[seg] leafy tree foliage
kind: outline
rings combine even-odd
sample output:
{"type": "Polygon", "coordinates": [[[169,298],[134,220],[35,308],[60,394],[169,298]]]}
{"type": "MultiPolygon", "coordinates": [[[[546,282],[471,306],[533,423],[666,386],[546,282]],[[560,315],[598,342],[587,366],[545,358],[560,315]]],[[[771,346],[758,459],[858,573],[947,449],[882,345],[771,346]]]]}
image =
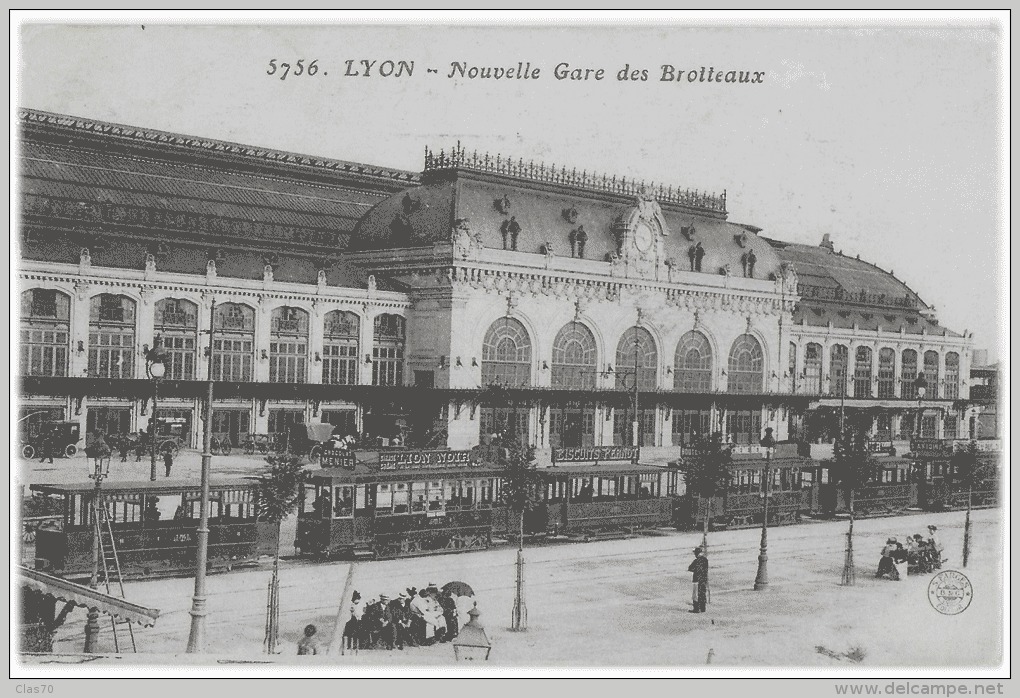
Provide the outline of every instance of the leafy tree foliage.
{"type": "Polygon", "coordinates": [[[299,458],[287,453],[267,457],[268,468],[254,478],[258,481],[258,492],[256,508],[259,519],[273,523],[280,523],[296,509],[299,499],[301,485],[305,479],[304,465],[299,458]]]}
{"type": "Polygon", "coordinates": [[[990,475],[988,466],[981,461],[976,442],[971,441],[963,448],[954,452],[950,460],[951,470],[951,475],[953,482],[965,488],[974,489],[980,488],[986,478],[990,475]]]}
{"type": "Polygon", "coordinates": [[[688,493],[703,498],[710,498],[722,494],[728,486],[732,461],[731,448],[723,443],[721,434],[716,433],[707,441],[699,441],[695,446],[695,453],[681,462],[680,469],[688,493]]]}
{"type": "Polygon", "coordinates": [[[533,507],[537,498],[540,479],[535,464],[535,446],[521,444],[516,438],[496,439],[493,443],[495,462],[501,467],[502,488],[499,499],[514,512],[522,515],[533,507]]]}
{"type": "Polygon", "coordinates": [[[846,429],[836,440],[834,446],[834,461],[830,470],[832,479],[842,487],[848,498],[852,499],[852,494],[878,478],[880,467],[868,449],[866,436],[862,431],[855,429],[846,429]]]}

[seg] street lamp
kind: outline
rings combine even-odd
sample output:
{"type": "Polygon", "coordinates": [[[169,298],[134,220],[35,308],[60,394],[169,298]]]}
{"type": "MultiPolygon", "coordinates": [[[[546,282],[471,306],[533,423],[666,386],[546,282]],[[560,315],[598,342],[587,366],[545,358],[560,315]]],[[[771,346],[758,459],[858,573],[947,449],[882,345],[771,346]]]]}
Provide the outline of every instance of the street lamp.
{"type": "Polygon", "coordinates": [[[156,452],[158,387],[160,380],[164,377],[166,369],[165,364],[165,355],[162,349],[161,337],[157,336],[154,340],[153,347],[145,354],[146,366],[146,372],[153,383],[153,405],[150,417],[149,431],[150,439],[150,480],[155,482],[157,475],[156,452]]]}
{"type": "Polygon", "coordinates": [[[764,470],[761,495],[763,502],[763,518],[757,574],[754,584],[754,590],[764,590],[768,585],[767,559],[768,502],[770,495],[771,476],[770,465],[771,448],[776,444],[772,434],[773,428],[769,427],[765,429],[765,435],[759,442],[766,450],[766,461],[764,470]]]}
{"type": "Polygon", "coordinates": [[[488,659],[491,647],[483,626],[476,621],[480,613],[477,609],[477,601],[468,612],[470,619],[460,630],[453,642],[456,661],[484,661],[488,659]]]}
{"type": "MultiPolygon", "coordinates": [[[[93,564],[89,587],[98,590],[100,561],[100,514],[102,505],[101,500],[101,483],[109,474],[111,455],[108,448],[103,450],[96,450],[94,458],[94,470],[88,477],[95,480],[94,494],[92,504],[93,530],[93,539],[92,544],[93,564]]],[[[88,610],[85,631],[85,643],[84,652],[93,654],[97,648],[99,629],[99,609],[91,606],[88,610]]]]}

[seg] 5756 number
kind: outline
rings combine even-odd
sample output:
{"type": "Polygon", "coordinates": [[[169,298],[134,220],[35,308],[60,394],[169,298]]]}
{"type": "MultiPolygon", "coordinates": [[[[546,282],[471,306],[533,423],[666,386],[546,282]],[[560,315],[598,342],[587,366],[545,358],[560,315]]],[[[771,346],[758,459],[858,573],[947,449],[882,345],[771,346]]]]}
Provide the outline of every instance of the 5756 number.
{"type": "MultiPolygon", "coordinates": [[[[273,59],[269,61],[269,69],[265,72],[271,76],[280,73],[280,80],[285,80],[288,75],[297,76],[304,75],[309,76],[313,76],[317,74],[319,70],[316,58],[306,65],[305,64],[306,59],[300,59],[295,62],[293,66],[290,63],[284,62],[277,63],[277,59],[273,59]]],[[[324,71],[322,75],[327,75],[324,71]]]]}

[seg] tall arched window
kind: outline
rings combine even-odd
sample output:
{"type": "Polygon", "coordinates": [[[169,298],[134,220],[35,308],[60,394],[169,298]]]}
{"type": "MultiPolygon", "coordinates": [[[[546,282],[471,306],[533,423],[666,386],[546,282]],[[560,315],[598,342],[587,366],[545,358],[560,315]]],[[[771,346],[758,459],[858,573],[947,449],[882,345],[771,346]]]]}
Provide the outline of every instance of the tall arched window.
{"type": "Polygon", "coordinates": [[[873,353],[871,348],[866,346],[858,346],[855,353],[854,392],[854,397],[859,398],[872,396],[872,361],[873,353]]]}
{"type": "Polygon", "coordinates": [[[504,317],[495,321],[489,328],[485,336],[482,349],[481,381],[483,385],[496,384],[511,386],[531,386],[531,366],[532,346],[526,329],[520,321],[510,317],[504,317]]]}
{"type": "Polygon", "coordinates": [[[323,366],[322,383],[327,384],[338,384],[349,385],[357,383],[357,370],[359,350],[360,320],[358,316],[351,312],[337,310],[326,314],[324,320],[323,349],[322,354],[323,366]]]}
{"type": "Polygon", "coordinates": [[[309,322],[308,313],[302,309],[288,306],[275,308],[272,312],[269,355],[270,361],[269,382],[299,383],[307,381],[307,369],[309,322]]]}
{"type": "Polygon", "coordinates": [[[638,327],[631,327],[624,334],[619,342],[616,354],[616,377],[615,382],[616,388],[632,390],[634,385],[633,380],[636,365],[638,389],[644,391],[654,391],[657,386],[657,370],[658,362],[657,351],[652,336],[646,329],[638,327]]]}
{"type": "Polygon", "coordinates": [[[841,396],[846,394],[846,390],[848,378],[849,358],[849,351],[847,346],[836,344],[831,347],[830,352],[830,369],[829,373],[830,391],[830,395],[837,396],[841,396]]]}
{"type": "Polygon", "coordinates": [[[248,306],[235,303],[225,303],[216,306],[214,319],[213,362],[213,380],[223,381],[244,382],[252,380],[254,344],[254,309],[248,306]]]}
{"type": "MultiPolygon", "coordinates": [[[[958,399],[960,378],[959,367],[959,354],[955,352],[948,352],[945,356],[945,385],[944,398],[953,400],[958,399]]],[[[949,420],[949,415],[947,415],[947,424],[949,420]]]]}
{"type": "Polygon", "coordinates": [[[105,378],[132,378],[134,366],[135,324],[135,302],[126,296],[111,294],[99,294],[90,300],[89,359],[88,371],[90,376],[105,378]]]}
{"type": "Polygon", "coordinates": [[[927,387],[926,398],[934,399],[939,397],[939,354],[935,351],[928,351],[924,353],[924,377],[928,384],[927,387]]]}
{"type": "Polygon", "coordinates": [[[595,389],[596,343],[593,335],[587,327],[577,322],[573,322],[564,326],[557,335],[553,345],[551,375],[551,383],[552,387],[580,389],[595,389]]]}
{"type": "Polygon", "coordinates": [[[31,289],[21,293],[21,348],[20,371],[23,376],[66,376],[68,369],[69,323],[70,297],[55,290],[31,289]]]}
{"type": "Polygon", "coordinates": [[[374,324],[373,347],[373,385],[384,385],[395,386],[403,384],[403,363],[405,340],[405,322],[403,317],[393,314],[383,314],[375,317],[374,324]]]}
{"type": "Polygon", "coordinates": [[[817,394],[821,394],[823,390],[822,355],[822,346],[817,343],[808,343],[805,349],[805,358],[804,373],[806,389],[809,393],[817,394]]]}
{"type": "Polygon", "coordinates": [[[891,398],[895,397],[895,351],[891,348],[886,347],[879,350],[878,365],[878,398],[891,398]]]}
{"type": "Polygon", "coordinates": [[[729,356],[728,368],[729,372],[728,391],[732,393],[760,393],[763,388],[763,377],[764,369],[763,352],[760,344],[756,338],[749,334],[743,334],[737,338],[732,346],[729,356]]]}
{"type": "Polygon", "coordinates": [[[916,399],[917,395],[914,383],[918,373],[918,361],[917,352],[911,349],[907,349],[902,352],[901,367],[901,398],[906,399],[916,399]]]}
{"type": "Polygon", "coordinates": [[[702,333],[692,330],[684,334],[681,338],[677,348],[674,367],[674,390],[686,392],[709,392],[712,388],[712,352],[711,347],[707,339],[702,333]]]}
{"type": "Polygon", "coordinates": [[[157,301],[155,305],[154,328],[155,334],[160,336],[165,354],[166,378],[177,380],[193,380],[195,376],[198,322],[198,305],[183,299],[168,298],[157,301]]]}

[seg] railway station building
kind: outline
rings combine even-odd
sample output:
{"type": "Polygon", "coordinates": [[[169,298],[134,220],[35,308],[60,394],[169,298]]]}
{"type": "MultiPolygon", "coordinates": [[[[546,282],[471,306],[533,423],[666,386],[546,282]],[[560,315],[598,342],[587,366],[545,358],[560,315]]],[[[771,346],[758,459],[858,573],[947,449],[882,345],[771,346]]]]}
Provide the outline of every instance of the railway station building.
{"type": "Polygon", "coordinates": [[[752,448],[768,426],[779,440],[830,441],[843,420],[855,420],[881,439],[970,438],[982,405],[969,399],[973,338],[939,325],[934,310],[888,270],[838,251],[827,235],[818,246],[782,242],[780,234],[728,219],[727,194],[656,185],[452,147],[426,151],[422,171],[413,172],[21,109],[18,198],[21,413],[28,427],[45,419],[79,421],[84,432],[124,433],[147,430],[155,384],[146,374],[145,355],[158,339],[167,356],[166,375],[159,383],[159,415],[182,418],[191,446],[201,441],[206,380],[216,381],[212,429],[238,446],[251,434],[274,434],[294,423],[320,421],[378,440],[432,448],[470,448],[494,432],[510,433],[536,446],[545,462],[552,447],[642,445],[642,460],[668,460],[696,436],[718,431],[735,444],[752,448]],[[914,387],[920,373],[929,387],[920,401],[914,387]]]}

